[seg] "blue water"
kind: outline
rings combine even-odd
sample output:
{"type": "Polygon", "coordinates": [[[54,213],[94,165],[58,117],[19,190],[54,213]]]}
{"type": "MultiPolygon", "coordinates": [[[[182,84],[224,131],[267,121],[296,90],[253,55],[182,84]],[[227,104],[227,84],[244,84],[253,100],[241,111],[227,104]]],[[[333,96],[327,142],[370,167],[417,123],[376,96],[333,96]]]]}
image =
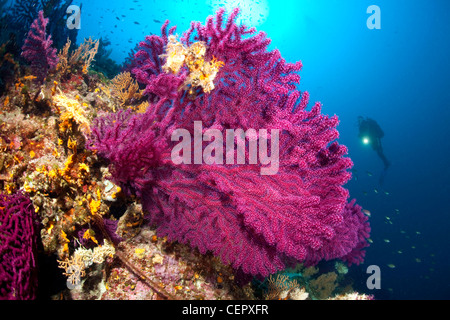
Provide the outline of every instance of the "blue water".
{"type": "MultiPolygon", "coordinates": [[[[450,33],[449,15],[450,1],[372,0],[352,0],[340,1],[322,0],[258,1],[243,1],[244,21],[267,33],[272,40],[272,47],[280,50],[284,58],[292,62],[299,60],[303,62],[301,89],[310,91],[312,101],[322,101],[324,113],[338,115],[340,119],[340,142],[348,146],[349,154],[354,162],[354,178],[347,185],[352,197],[357,199],[359,204],[371,212],[372,237],[373,243],[368,249],[365,264],[358,267],[364,275],[367,265],[378,265],[381,269],[381,290],[367,291],[382,299],[450,299],[450,256],[448,248],[450,229],[449,215],[450,175],[449,163],[450,151],[448,122],[450,118],[450,66],[448,59],[450,52],[448,37],[450,33]],[[378,183],[384,165],[371,148],[363,145],[358,138],[357,115],[374,118],[386,134],[382,141],[385,154],[392,164],[385,177],[383,187],[378,183]],[[381,29],[368,29],[366,22],[370,15],[365,10],[375,3],[381,10],[381,29]]],[[[204,21],[218,6],[219,1],[93,1],[83,3],[82,26],[78,38],[108,36],[112,43],[112,58],[121,63],[131,49],[149,33],[159,34],[161,23],[168,18],[173,25],[177,25],[179,34],[187,29],[191,20],[204,21]]],[[[231,7],[234,1],[220,1],[231,7]]]]}
{"type": "MultiPolygon", "coordinates": [[[[354,163],[354,178],[347,185],[352,197],[357,199],[358,203],[371,212],[372,244],[367,250],[365,264],[358,267],[363,275],[368,265],[378,265],[381,269],[381,290],[365,291],[383,299],[450,299],[450,254],[448,249],[450,229],[450,207],[448,199],[450,194],[450,150],[448,122],[450,118],[450,51],[448,37],[450,33],[450,2],[445,0],[369,0],[291,0],[287,1],[261,0],[243,1],[243,21],[267,33],[272,40],[271,48],[278,48],[285,59],[291,62],[301,60],[304,64],[300,89],[310,91],[312,101],[322,101],[324,113],[340,116],[340,142],[348,146],[350,156],[354,163]],[[383,164],[374,151],[361,143],[358,137],[357,119],[359,115],[375,119],[386,134],[382,141],[385,154],[392,164],[386,174],[383,185],[379,185],[379,177],[383,169],[383,164]],[[368,29],[366,22],[370,15],[366,11],[370,5],[377,5],[381,10],[381,29],[368,29]]],[[[169,0],[163,1],[100,0],[96,1],[82,1],[82,26],[77,41],[82,42],[84,37],[110,37],[112,52],[111,57],[120,64],[135,45],[150,33],[159,34],[161,24],[167,19],[178,26],[178,35],[187,29],[191,20],[204,21],[222,3],[232,8],[234,1],[169,0]]]]}

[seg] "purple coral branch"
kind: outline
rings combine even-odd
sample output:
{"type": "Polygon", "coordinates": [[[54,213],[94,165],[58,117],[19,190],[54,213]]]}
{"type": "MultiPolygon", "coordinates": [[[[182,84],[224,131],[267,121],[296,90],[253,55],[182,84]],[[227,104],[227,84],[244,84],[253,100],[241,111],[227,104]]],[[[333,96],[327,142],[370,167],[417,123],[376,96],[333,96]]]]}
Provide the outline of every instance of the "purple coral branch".
{"type": "Polygon", "coordinates": [[[311,264],[323,259],[345,258],[350,262],[358,262],[359,258],[352,259],[348,255],[355,250],[355,257],[360,246],[355,237],[359,230],[367,230],[365,220],[355,219],[346,206],[349,193],[343,186],[350,178],[351,160],[346,157],[347,147],[338,144],[338,118],[321,114],[321,103],[316,103],[308,112],[309,93],[297,91],[302,63],[286,63],[278,50],[268,51],[269,40],[264,33],[236,25],[235,20],[240,10],[236,9],[225,19],[223,10],[219,10],[214,18],[210,17],[204,26],[195,21],[180,40],[187,46],[196,41],[204,41],[207,45],[206,59],[214,57],[226,64],[220,69],[215,82],[215,89],[208,94],[200,93],[191,99],[180,87],[186,76],[186,69],[175,75],[162,72],[164,46],[167,45],[167,21],[163,27],[161,36],[153,35],[147,38],[136,55],[136,64],[133,71],[139,82],[146,86],[150,104],[146,114],[135,115],[119,113],[100,118],[94,126],[90,145],[111,162],[112,178],[130,193],[135,193],[140,197],[150,223],[157,226],[159,234],[195,247],[203,253],[210,251],[235,268],[250,274],[268,275],[284,268],[286,262],[293,259],[311,264]],[[187,129],[193,137],[195,121],[202,121],[204,129],[280,129],[280,153],[278,174],[271,176],[260,176],[260,165],[174,165],[168,157],[174,144],[169,137],[176,128],[187,129]]]}
{"type": "Polygon", "coordinates": [[[53,42],[50,35],[47,38],[46,27],[48,23],[48,18],[44,18],[42,9],[39,13],[38,18],[33,22],[31,26],[24,44],[22,48],[22,56],[31,64],[31,68],[38,82],[42,83],[50,70],[52,70],[56,68],[58,62],[58,58],[56,54],[56,49],[52,47],[53,42]]]}
{"type": "Polygon", "coordinates": [[[37,281],[36,272],[37,265],[36,256],[37,235],[39,230],[33,206],[29,198],[23,194],[18,193],[10,195],[0,194],[0,299],[13,300],[27,300],[36,298],[37,281]]]}

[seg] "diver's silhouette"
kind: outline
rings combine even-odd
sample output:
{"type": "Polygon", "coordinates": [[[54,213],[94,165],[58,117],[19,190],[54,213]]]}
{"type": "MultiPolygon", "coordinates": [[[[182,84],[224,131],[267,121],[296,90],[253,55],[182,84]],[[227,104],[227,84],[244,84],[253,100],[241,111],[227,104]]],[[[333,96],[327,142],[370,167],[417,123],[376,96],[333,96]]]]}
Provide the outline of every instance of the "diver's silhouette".
{"type": "Polygon", "coordinates": [[[384,170],[387,170],[389,168],[390,164],[383,152],[381,143],[381,139],[384,135],[384,133],[376,121],[372,119],[368,118],[365,119],[361,116],[358,117],[359,129],[359,138],[362,139],[365,144],[369,144],[376,152],[383,162],[384,164],[384,170]]]}

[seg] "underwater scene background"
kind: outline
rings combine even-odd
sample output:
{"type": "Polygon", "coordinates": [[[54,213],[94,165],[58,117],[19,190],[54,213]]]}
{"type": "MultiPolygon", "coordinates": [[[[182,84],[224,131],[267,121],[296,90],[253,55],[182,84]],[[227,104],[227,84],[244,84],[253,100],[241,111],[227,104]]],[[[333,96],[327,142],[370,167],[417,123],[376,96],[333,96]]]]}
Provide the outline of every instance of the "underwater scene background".
{"type": "Polygon", "coordinates": [[[449,213],[450,177],[449,108],[450,2],[443,0],[343,0],[256,0],[78,1],[74,0],[0,1],[0,144],[2,155],[0,159],[0,299],[330,299],[450,299],[449,213]],[[253,175],[254,169],[187,165],[172,171],[167,139],[176,127],[195,133],[194,119],[213,129],[270,128],[281,124],[280,173],[270,176],[253,175]],[[383,133],[377,136],[361,125],[366,119],[374,119],[383,133]],[[191,21],[201,22],[193,34],[184,39],[182,33],[190,29],[191,21]],[[256,36],[253,42],[244,42],[262,30],[272,42],[256,36]],[[236,26],[255,27],[257,32],[250,36],[236,26]],[[219,34],[215,22],[220,18],[227,34],[219,34]],[[160,29],[168,18],[170,22],[163,37],[160,29]],[[170,27],[177,26],[174,38],[170,38],[170,27]],[[284,167],[286,153],[293,162],[284,167]],[[281,56],[265,54],[277,49],[281,56]],[[274,102],[282,112],[271,109],[274,102]],[[322,104],[317,113],[316,100],[322,104]]]}

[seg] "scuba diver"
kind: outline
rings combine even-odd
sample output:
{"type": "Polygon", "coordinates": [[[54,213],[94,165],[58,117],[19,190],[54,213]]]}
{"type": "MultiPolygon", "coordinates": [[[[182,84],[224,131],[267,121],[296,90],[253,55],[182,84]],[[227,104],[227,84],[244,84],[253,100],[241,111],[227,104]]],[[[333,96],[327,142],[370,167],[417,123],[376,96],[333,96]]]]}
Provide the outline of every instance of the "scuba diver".
{"type": "Polygon", "coordinates": [[[384,175],[389,167],[390,163],[387,159],[383,152],[383,149],[381,143],[381,139],[384,135],[384,133],[376,121],[372,119],[368,118],[365,119],[361,116],[358,117],[359,132],[358,136],[364,144],[369,145],[374,149],[383,162],[384,166],[384,170],[382,175],[380,179],[380,185],[383,181],[384,175]]]}

